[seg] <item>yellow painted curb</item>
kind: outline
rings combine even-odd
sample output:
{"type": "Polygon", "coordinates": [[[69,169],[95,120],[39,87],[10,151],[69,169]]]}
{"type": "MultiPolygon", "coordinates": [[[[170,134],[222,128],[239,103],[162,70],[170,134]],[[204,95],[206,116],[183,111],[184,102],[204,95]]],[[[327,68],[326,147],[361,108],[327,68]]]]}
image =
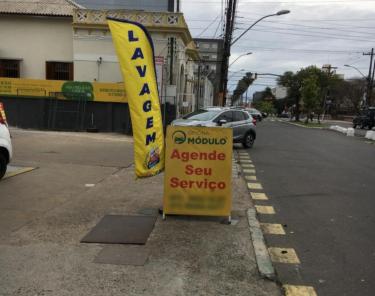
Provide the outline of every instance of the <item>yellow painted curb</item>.
{"type": "Polygon", "coordinates": [[[316,293],[314,288],[310,286],[300,286],[290,285],[284,284],[283,287],[285,291],[285,295],[288,296],[317,296],[317,293],[316,293]]]}
{"type": "Polygon", "coordinates": [[[33,170],[37,168],[31,167],[24,167],[19,169],[18,169],[14,171],[6,173],[4,177],[2,178],[5,179],[10,178],[15,176],[21,174],[32,171],[33,170]]]}
{"type": "Polygon", "coordinates": [[[293,248],[286,248],[270,247],[268,249],[271,259],[271,261],[279,263],[298,264],[300,264],[300,261],[297,255],[297,254],[293,248]]]}
{"type": "Polygon", "coordinates": [[[247,168],[254,168],[256,167],[252,164],[241,164],[242,167],[247,168]]]}
{"type": "Polygon", "coordinates": [[[245,178],[247,181],[257,181],[257,179],[255,175],[246,175],[245,178]]]}
{"type": "Polygon", "coordinates": [[[254,168],[254,165],[250,164],[245,164],[241,163],[241,166],[244,168],[254,168]]]}
{"type": "Polygon", "coordinates": [[[268,200],[268,198],[266,194],[264,193],[260,193],[250,192],[252,199],[257,200],[268,200]]]}
{"type": "Polygon", "coordinates": [[[286,234],[284,229],[282,225],[281,224],[267,223],[260,223],[261,228],[263,232],[267,234],[278,235],[284,235],[286,234]]]}
{"type": "Polygon", "coordinates": [[[262,185],[259,183],[247,183],[248,189],[261,189],[259,190],[263,189],[262,185]]]}
{"type": "Polygon", "coordinates": [[[255,174],[256,173],[255,169],[243,169],[243,172],[247,174],[255,174]]]}
{"type": "Polygon", "coordinates": [[[257,213],[262,214],[275,214],[275,211],[273,207],[271,206],[265,206],[255,205],[255,206],[257,213]]]}

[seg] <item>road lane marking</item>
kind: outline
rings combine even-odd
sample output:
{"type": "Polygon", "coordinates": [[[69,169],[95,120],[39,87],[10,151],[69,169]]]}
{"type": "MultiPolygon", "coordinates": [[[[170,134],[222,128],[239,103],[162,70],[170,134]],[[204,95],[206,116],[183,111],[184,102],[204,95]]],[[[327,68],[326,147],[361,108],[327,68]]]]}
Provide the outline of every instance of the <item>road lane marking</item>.
{"type": "Polygon", "coordinates": [[[298,286],[285,284],[283,287],[285,291],[285,295],[288,296],[317,296],[317,293],[316,293],[314,288],[310,286],[298,286]]]}
{"type": "Polygon", "coordinates": [[[262,214],[275,214],[275,211],[273,207],[271,206],[265,206],[255,205],[255,206],[257,213],[262,214]]]}
{"type": "Polygon", "coordinates": [[[248,189],[261,189],[259,190],[263,189],[262,185],[259,183],[247,183],[248,189]]]}
{"type": "Polygon", "coordinates": [[[268,200],[268,198],[266,194],[264,193],[260,193],[250,192],[252,199],[257,200],[268,200]]]}
{"type": "Polygon", "coordinates": [[[262,231],[267,234],[278,235],[284,235],[286,234],[284,229],[282,225],[281,224],[267,223],[260,223],[262,231]]]}
{"type": "Polygon", "coordinates": [[[243,172],[247,174],[255,174],[256,173],[255,169],[243,169],[243,172]]]}
{"type": "Polygon", "coordinates": [[[255,175],[245,175],[245,179],[248,181],[257,181],[257,179],[255,175]]]}
{"type": "Polygon", "coordinates": [[[241,164],[253,163],[252,162],[252,161],[247,159],[245,160],[240,159],[241,164]]]}
{"type": "Polygon", "coordinates": [[[281,263],[296,264],[300,264],[300,261],[297,255],[297,254],[293,248],[287,248],[270,247],[268,250],[270,254],[271,260],[276,263],[281,263]]]}

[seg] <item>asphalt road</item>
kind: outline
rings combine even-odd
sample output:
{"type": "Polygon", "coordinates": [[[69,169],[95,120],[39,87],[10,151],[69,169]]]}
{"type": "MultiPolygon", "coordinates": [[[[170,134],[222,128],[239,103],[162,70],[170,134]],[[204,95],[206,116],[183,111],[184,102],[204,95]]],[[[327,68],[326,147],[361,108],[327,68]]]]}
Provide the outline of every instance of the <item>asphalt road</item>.
{"type": "Polygon", "coordinates": [[[328,130],[309,129],[293,126],[286,123],[268,121],[258,124],[258,136],[255,146],[249,151],[257,170],[257,176],[270,200],[263,203],[274,206],[276,215],[260,215],[261,222],[282,223],[287,235],[265,235],[268,246],[294,248],[302,264],[284,264],[280,263],[275,265],[280,281],[286,283],[313,286],[319,295],[340,296],[349,295],[358,296],[375,295],[375,145],[367,142],[362,138],[350,137],[328,130]]]}
{"type": "Polygon", "coordinates": [[[133,161],[132,140],[128,137],[110,134],[65,133],[53,132],[44,132],[16,129],[11,129],[14,153],[11,165],[16,166],[35,167],[33,171],[0,181],[0,240],[4,243],[6,237],[11,233],[30,223],[34,219],[43,215],[74,199],[78,195],[90,189],[84,184],[96,184],[122,168],[131,165],[133,161]]]}

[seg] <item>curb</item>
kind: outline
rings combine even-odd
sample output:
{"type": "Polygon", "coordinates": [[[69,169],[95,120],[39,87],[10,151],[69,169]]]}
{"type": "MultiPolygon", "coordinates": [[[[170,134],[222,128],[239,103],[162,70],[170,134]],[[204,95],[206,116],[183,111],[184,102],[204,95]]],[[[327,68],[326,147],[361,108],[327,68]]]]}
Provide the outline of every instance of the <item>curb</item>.
{"type": "Polygon", "coordinates": [[[259,272],[262,277],[272,280],[275,280],[276,278],[275,270],[272,264],[268,250],[266,246],[262,230],[261,230],[259,222],[256,216],[256,212],[254,208],[247,209],[248,222],[256,259],[259,272]]]}
{"type": "Polygon", "coordinates": [[[298,124],[288,121],[276,120],[279,122],[288,124],[296,126],[303,128],[312,129],[327,129],[327,127],[311,127],[298,124]]]}

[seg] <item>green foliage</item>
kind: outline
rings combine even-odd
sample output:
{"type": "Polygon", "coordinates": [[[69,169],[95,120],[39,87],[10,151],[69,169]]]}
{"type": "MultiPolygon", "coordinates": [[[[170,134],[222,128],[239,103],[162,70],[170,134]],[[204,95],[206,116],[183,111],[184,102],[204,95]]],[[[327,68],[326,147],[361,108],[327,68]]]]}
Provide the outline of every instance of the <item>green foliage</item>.
{"type": "Polygon", "coordinates": [[[342,79],[334,74],[329,75],[327,72],[323,71],[315,66],[311,66],[301,69],[295,73],[289,71],[285,72],[278,80],[278,84],[288,88],[287,98],[286,98],[285,102],[288,107],[295,105],[296,107],[296,121],[298,118],[301,102],[302,103],[306,112],[316,112],[320,115],[323,111],[324,99],[328,96],[330,88],[341,83],[342,79]]]}
{"type": "Polygon", "coordinates": [[[232,102],[234,102],[238,100],[253,82],[255,79],[251,76],[253,76],[251,72],[248,72],[238,83],[236,88],[233,92],[232,102]]]}
{"type": "Polygon", "coordinates": [[[273,114],[277,111],[276,110],[274,106],[273,102],[267,101],[261,101],[263,100],[256,102],[255,101],[254,106],[255,108],[262,112],[264,112],[268,114],[273,114]]]}
{"type": "Polygon", "coordinates": [[[267,87],[266,87],[264,91],[263,90],[261,100],[268,99],[275,99],[275,97],[272,92],[271,88],[267,87]]]}
{"type": "Polygon", "coordinates": [[[309,114],[313,111],[317,109],[317,107],[321,105],[321,89],[318,83],[318,77],[314,76],[308,76],[302,81],[301,93],[302,101],[303,99],[304,108],[307,112],[307,114],[309,114]]]}

